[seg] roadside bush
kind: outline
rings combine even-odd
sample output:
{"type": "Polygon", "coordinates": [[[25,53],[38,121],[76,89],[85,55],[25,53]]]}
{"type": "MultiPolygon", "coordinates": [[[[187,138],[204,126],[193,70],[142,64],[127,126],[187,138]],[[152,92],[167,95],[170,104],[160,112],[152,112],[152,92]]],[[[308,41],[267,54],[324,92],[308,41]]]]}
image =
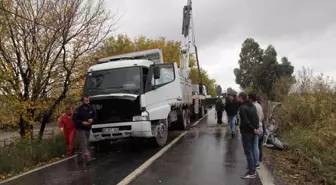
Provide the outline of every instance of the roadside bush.
{"type": "Polygon", "coordinates": [[[304,168],[310,173],[314,174],[314,176],[321,184],[336,185],[336,128],[335,106],[336,104],[335,88],[333,81],[323,75],[315,76],[313,75],[311,70],[303,68],[296,77],[296,82],[293,86],[289,94],[281,97],[283,105],[282,110],[278,112],[281,122],[280,121],[279,133],[283,141],[288,143],[291,147],[291,152],[297,161],[300,168],[304,168]]]}
{"type": "Polygon", "coordinates": [[[0,148],[0,175],[10,174],[15,174],[19,172],[25,171],[30,168],[34,167],[42,163],[47,162],[53,159],[60,157],[65,152],[66,146],[63,135],[57,135],[54,137],[49,139],[37,140],[25,139],[21,139],[14,141],[12,145],[8,147],[4,148],[0,148]]]}

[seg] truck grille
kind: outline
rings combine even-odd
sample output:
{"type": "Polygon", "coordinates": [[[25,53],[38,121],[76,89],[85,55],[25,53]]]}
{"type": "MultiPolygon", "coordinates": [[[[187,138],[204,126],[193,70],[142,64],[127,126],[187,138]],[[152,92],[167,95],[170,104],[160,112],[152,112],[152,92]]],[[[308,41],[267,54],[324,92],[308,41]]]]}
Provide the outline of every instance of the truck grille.
{"type": "MultiPolygon", "coordinates": [[[[131,130],[131,126],[117,126],[115,127],[108,127],[111,128],[118,128],[120,132],[121,131],[126,131],[131,130]]],[[[103,128],[92,128],[92,132],[95,133],[97,133],[102,132],[103,128]]]]}
{"type": "Polygon", "coordinates": [[[131,122],[133,120],[133,116],[110,116],[102,117],[104,118],[99,117],[99,113],[97,117],[97,122],[94,124],[104,124],[111,123],[126,122],[131,122]]]}

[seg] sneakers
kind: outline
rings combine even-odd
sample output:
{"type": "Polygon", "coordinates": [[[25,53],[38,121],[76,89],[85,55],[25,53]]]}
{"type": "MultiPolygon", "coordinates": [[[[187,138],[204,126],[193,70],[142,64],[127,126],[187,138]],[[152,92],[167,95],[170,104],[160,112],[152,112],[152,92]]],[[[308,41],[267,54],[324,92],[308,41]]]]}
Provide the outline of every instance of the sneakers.
{"type": "Polygon", "coordinates": [[[243,179],[251,179],[256,178],[256,173],[255,172],[253,173],[248,172],[242,176],[240,177],[243,179]]]}
{"type": "MultiPolygon", "coordinates": [[[[259,164],[258,166],[257,164],[256,169],[260,169],[261,168],[259,164]]],[[[248,165],[246,168],[247,169],[249,169],[248,165]]]]}

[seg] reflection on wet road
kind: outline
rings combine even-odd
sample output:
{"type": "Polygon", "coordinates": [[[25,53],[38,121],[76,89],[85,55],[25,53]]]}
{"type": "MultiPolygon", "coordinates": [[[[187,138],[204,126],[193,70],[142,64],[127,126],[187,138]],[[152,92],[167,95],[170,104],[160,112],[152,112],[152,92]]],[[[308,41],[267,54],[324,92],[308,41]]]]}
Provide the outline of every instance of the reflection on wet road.
{"type": "MultiPolygon", "coordinates": [[[[9,182],[3,184],[6,185],[78,185],[111,185],[116,184],[120,181],[149,158],[159,151],[160,148],[154,148],[149,145],[149,143],[142,141],[136,141],[133,143],[125,140],[109,146],[112,148],[105,153],[95,155],[96,159],[92,164],[88,166],[88,171],[85,171],[83,167],[77,164],[76,159],[72,159],[43,169],[9,182]]],[[[171,131],[169,139],[170,141],[176,138],[183,131],[171,131]]]]}
{"type": "Polygon", "coordinates": [[[130,184],[135,185],[154,185],[158,184],[167,185],[261,185],[260,179],[246,180],[239,179],[241,175],[246,172],[246,162],[242,148],[240,139],[232,139],[226,124],[221,126],[216,125],[216,121],[214,118],[214,112],[210,112],[207,118],[203,120],[182,139],[160,158],[151,165],[151,166],[130,184]]]}
{"type": "MultiPolygon", "coordinates": [[[[259,179],[253,180],[241,180],[240,175],[246,171],[246,163],[242,149],[240,139],[231,139],[226,126],[217,126],[214,113],[212,110],[206,118],[199,122],[197,126],[193,128],[178,142],[130,184],[137,185],[154,185],[158,184],[177,185],[208,185],[260,185],[259,179]]],[[[76,160],[74,159],[37,171],[5,184],[6,185],[62,185],[66,184],[73,185],[111,185],[116,184],[152,156],[160,149],[152,149],[147,142],[141,142],[132,143],[123,141],[111,146],[111,150],[104,154],[96,155],[97,159],[90,167],[86,173],[82,167],[77,165],[76,160]]],[[[170,133],[170,141],[177,137],[183,131],[174,131],[170,133]]]]}

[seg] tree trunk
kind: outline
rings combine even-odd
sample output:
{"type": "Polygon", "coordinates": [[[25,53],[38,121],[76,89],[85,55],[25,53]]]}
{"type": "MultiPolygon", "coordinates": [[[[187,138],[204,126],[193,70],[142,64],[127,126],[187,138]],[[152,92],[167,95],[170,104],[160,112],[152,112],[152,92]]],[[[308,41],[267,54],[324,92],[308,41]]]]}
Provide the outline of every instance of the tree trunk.
{"type": "Polygon", "coordinates": [[[34,134],[33,125],[29,124],[28,125],[31,139],[35,138],[34,137],[34,134]]]}
{"type": "Polygon", "coordinates": [[[19,125],[20,129],[19,133],[21,137],[24,137],[25,135],[25,123],[22,117],[23,116],[20,116],[19,125]]]}
{"type": "Polygon", "coordinates": [[[38,139],[41,140],[43,137],[43,135],[45,128],[46,123],[42,121],[41,124],[40,130],[39,131],[39,135],[38,139]]]}
{"type": "Polygon", "coordinates": [[[64,88],[62,94],[58,97],[54,103],[49,109],[47,113],[43,115],[43,118],[41,123],[41,127],[39,133],[39,139],[42,139],[45,128],[46,123],[47,123],[51,116],[53,111],[55,110],[56,106],[60,104],[62,100],[66,97],[66,94],[68,91],[69,86],[70,72],[68,72],[64,83],[64,88]]]}
{"type": "Polygon", "coordinates": [[[27,123],[22,117],[21,115],[20,118],[19,123],[20,129],[19,133],[21,138],[26,137],[26,135],[28,132],[31,138],[32,140],[33,138],[34,133],[33,130],[33,125],[27,123]]]}
{"type": "Polygon", "coordinates": [[[52,114],[50,113],[53,111],[48,111],[48,112],[43,114],[42,118],[41,125],[39,132],[39,139],[40,141],[43,137],[43,134],[45,130],[46,123],[47,123],[52,114]]]}

